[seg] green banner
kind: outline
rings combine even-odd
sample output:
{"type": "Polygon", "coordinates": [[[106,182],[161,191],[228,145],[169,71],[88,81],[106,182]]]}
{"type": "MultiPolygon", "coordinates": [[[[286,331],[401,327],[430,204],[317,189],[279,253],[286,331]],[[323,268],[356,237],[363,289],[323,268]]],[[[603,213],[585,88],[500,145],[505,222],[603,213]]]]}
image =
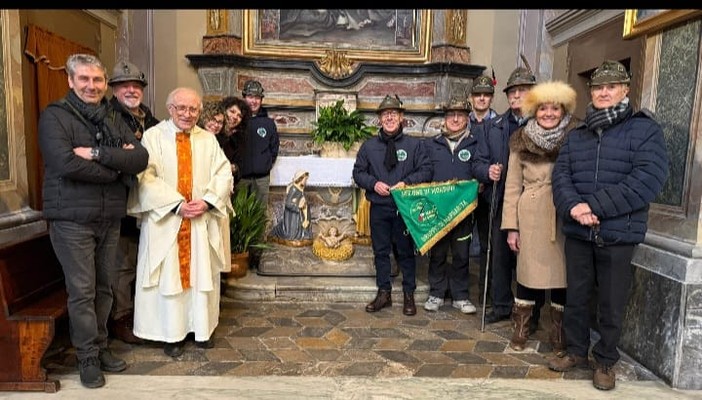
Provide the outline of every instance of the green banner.
{"type": "Polygon", "coordinates": [[[390,190],[400,213],[419,251],[423,255],[437,242],[442,238],[467,216],[474,211],[477,206],[478,182],[474,179],[472,180],[450,181],[438,183],[426,183],[415,185],[409,185],[402,188],[390,190]]]}

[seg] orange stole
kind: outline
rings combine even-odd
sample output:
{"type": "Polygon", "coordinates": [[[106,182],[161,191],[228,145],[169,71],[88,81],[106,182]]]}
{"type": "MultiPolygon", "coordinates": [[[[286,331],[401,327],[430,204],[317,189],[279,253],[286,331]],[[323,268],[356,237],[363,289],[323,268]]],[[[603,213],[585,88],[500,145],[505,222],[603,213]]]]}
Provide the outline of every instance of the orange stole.
{"type": "MultiPolygon", "coordinates": [[[[189,135],[184,132],[177,132],[176,137],[177,156],[178,164],[178,192],[184,196],[186,203],[192,200],[192,155],[190,139],[189,135]]],[[[181,285],[184,290],[190,288],[190,272],[191,250],[191,220],[183,217],[177,237],[178,247],[179,266],[181,285]]]]}

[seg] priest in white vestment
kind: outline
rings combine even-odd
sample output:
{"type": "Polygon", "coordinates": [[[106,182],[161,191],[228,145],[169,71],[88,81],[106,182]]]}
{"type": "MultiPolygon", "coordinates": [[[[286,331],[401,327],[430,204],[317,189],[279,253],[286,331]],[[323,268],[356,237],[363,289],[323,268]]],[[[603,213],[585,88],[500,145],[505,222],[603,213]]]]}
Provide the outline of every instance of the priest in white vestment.
{"type": "Polygon", "coordinates": [[[191,88],[179,88],[168,94],[167,105],[170,118],[145,131],[141,144],[150,152],[148,166],[138,177],[138,188],[130,194],[128,213],[140,220],[141,232],[138,256],[135,302],[134,335],[145,339],[165,342],[164,352],[173,358],[183,355],[185,337],[192,332],[198,347],[213,347],[211,336],[218,323],[220,292],[220,272],[228,272],[231,267],[225,261],[227,253],[217,219],[228,215],[231,209],[230,194],[233,179],[229,162],[214,136],[196,125],[202,107],[201,96],[191,88]]]}

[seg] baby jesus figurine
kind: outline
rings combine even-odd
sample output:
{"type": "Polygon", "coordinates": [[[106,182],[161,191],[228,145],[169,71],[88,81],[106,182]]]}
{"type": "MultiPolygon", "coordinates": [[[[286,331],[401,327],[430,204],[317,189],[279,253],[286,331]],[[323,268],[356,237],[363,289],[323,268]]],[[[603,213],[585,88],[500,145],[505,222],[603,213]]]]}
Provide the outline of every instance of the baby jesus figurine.
{"type": "Polygon", "coordinates": [[[337,227],[333,226],[328,229],[326,235],[324,232],[320,232],[318,236],[322,241],[328,248],[336,248],[340,246],[342,241],[347,236],[343,233],[340,233],[337,227]]]}

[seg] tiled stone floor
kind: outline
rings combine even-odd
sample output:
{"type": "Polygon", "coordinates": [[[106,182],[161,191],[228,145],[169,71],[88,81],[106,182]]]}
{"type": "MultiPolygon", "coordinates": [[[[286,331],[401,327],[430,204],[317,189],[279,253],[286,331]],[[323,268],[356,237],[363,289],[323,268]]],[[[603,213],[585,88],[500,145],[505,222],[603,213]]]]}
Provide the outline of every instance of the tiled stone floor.
{"type": "MultiPolygon", "coordinates": [[[[550,371],[546,366],[548,359],[553,356],[547,339],[549,322],[545,308],[539,329],[529,342],[526,351],[516,352],[507,347],[511,331],[509,320],[487,325],[484,333],[480,331],[480,308],[475,315],[464,315],[447,304],[434,314],[421,309],[422,299],[418,298],[418,315],[410,317],[401,314],[401,299],[396,299],[393,306],[372,314],[365,312],[363,303],[242,302],[222,297],[220,323],[214,335],[215,349],[196,348],[190,340],[183,356],[173,359],[163,353],[161,344],[129,345],[115,339],[111,344],[114,353],[127,361],[130,367],[121,374],[144,375],[255,376],[362,377],[395,378],[420,377],[473,378],[494,378],[590,380],[593,372],[584,368],[565,373],[550,371]]],[[[49,374],[74,374],[77,370],[74,352],[68,341],[65,328],[58,327],[56,338],[44,362],[49,374]]],[[[615,369],[619,381],[659,380],[652,373],[624,354],[615,369]]]]}

